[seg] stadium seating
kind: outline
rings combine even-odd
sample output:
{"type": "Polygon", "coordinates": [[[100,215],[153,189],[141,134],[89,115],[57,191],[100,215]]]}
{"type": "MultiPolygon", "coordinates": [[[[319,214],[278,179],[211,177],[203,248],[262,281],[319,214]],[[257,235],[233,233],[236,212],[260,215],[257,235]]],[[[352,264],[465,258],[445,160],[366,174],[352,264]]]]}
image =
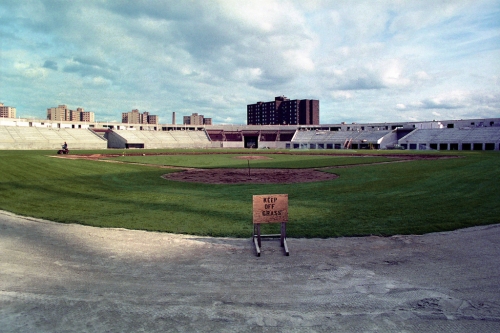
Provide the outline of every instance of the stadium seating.
{"type": "Polygon", "coordinates": [[[137,147],[149,149],[178,148],[202,148],[211,147],[210,139],[205,131],[187,131],[183,130],[173,131],[146,131],[124,130],[110,132],[110,148],[128,148],[137,147]]]}
{"type": "Polygon", "coordinates": [[[111,130],[106,128],[106,138],[87,129],[41,127],[31,126],[10,126],[0,125],[0,149],[60,149],[63,143],[67,142],[70,150],[75,149],[138,148],[160,149],[165,148],[203,148],[216,147],[241,148],[248,142],[260,141],[259,147],[302,149],[337,149],[390,148],[396,145],[408,149],[471,150],[500,150],[500,126],[496,126],[493,121],[491,126],[463,126],[459,128],[429,128],[401,127],[394,129],[344,130],[331,129],[291,128],[282,131],[278,128],[264,128],[247,126],[243,128],[221,125],[215,128],[204,130],[186,128],[160,131],[128,129],[111,130]]]}
{"type": "Polygon", "coordinates": [[[298,131],[292,141],[292,143],[298,144],[302,147],[304,145],[308,145],[311,147],[328,147],[328,145],[335,147],[339,145],[344,148],[346,148],[350,145],[355,144],[355,145],[368,144],[378,144],[383,137],[392,132],[390,131],[316,131],[298,131]]]}
{"type": "Polygon", "coordinates": [[[207,130],[207,134],[209,137],[211,141],[223,141],[224,137],[223,136],[223,130],[207,130]]]}
{"type": "Polygon", "coordinates": [[[87,129],[59,129],[36,127],[0,126],[0,149],[31,149],[50,150],[52,149],[59,150],[64,142],[67,142],[70,150],[75,149],[107,149],[107,142],[106,140],[87,129]]]}
{"type": "Polygon", "coordinates": [[[419,147],[424,146],[428,149],[439,149],[431,147],[440,147],[439,144],[446,148],[448,144],[453,144],[457,145],[457,149],[461,149],[459,145],[466,144],[493,144],[493,147],[497,147],[500,142],[500,127],[478,127],[474,128],[470,128],[458,129],[454,128],[448,129],[419,129],[412,132],[399,140],[402,145],[411,145],[419,147]]]}

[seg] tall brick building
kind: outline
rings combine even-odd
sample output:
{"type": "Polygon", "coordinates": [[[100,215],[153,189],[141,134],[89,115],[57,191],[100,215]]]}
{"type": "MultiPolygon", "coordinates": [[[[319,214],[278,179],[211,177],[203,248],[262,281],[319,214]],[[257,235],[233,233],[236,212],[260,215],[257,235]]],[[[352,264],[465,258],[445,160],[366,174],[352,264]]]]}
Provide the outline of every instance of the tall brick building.
{"type": "Polygon", "coordinates": [[[71,110],[65,105],[59,105],[58,107],[48,108],[47,111],[47,119],[55,121],[78,121],[95,122],[95,116],[94,112],[84,111],[84,108],[77,108],[77,110],[71,110]]]}
{"type": "Polygon", "coordinates": [[[312,100],[308,99],[298,100],[299,99],[291,100],[284,96],[277,96],[273,102],[259,102],[247,105],[247,125],[319,125],[319,100],[312,100]]]}
{"type": "Polygon", "coordinates": [[[206,118],[202,115],[198,115],[198,113],[192,113],[192,115],[190,116],[183,116],[183,124],[188,125],[212,125],[212,119],[210,118],[206,118]]]}
{"type": "Polygon", "coordinates": [[[138,109],[134,109],[130,112],[128,112],[122,113],[122,123],[141,124],[158,124],[159,122],[159,117],[156,115],[152,115],[148,113],[150,112],[145,112],[141,114],[138,109]]]}
{"type": "Polygon", "coordinates": [[[0,117],[5,118],[16,118],[16,108],[14,107],[6,106],[2,103],[0,103],[0,117]]]}

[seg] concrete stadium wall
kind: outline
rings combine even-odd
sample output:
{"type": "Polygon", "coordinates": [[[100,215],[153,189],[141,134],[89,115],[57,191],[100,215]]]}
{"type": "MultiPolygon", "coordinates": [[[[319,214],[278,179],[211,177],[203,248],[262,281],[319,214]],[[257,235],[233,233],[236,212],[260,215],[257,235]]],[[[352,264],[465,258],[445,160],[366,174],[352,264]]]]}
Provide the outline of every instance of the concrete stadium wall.
{"type": "Polygon", "coordinates": [[[290,146],[290,142],[282,141],[260,141],[259,144],[259,148],[263,148],[280,149],[287,149],[287,143],[289,147],[290,146]]]}
{"type": "Polygon", "coordinates": [[[380,142],[380,149],[386,149],[389,147],[387,146],[392,146],[398,142],[397,134],[396,131],[392,131],[392,132],[385,136],[384,136],[380,142]]]}
{"type": "Polygon", "coordinates": [[[114,148],[119,149],[126,148],[127,139],[126,141],[124,138],[112,131],[110,132],[109,132],[107,136],[107,140],[108,144],[107,143],[108,148],[114,148]]]}
{"type": "Polygon", "coordinates": [[[238,141],[219,141],[223,144],[223,148],[244,148],[244,142],[242,141],[236,142],[238,141]]]}

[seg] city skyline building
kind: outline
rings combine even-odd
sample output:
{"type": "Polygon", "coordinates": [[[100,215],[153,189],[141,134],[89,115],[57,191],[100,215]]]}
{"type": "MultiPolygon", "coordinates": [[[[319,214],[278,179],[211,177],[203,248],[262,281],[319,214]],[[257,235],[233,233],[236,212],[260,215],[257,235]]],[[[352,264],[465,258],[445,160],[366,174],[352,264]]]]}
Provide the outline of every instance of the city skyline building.
{"type": "Polygon", "coordinates": [[[69,110],[66,105],[60,105],[56,107],[47,108],[47,118],[48,120],[57,121],[70,121],[70,114],[69,110]]]}
{"type": "Polygon", "coordinates": [[[159,117],[156,115],[152,115],[148,112],[144,112],[141,114],[138,109],[134,109],[130,112],[126,112],[122,113],[122,123],[141,124],[158,124],[159,122],[159,117]]]}
{"type": "Polygon", "coordinates": [[[190,116],[183,116],[183,124],[186,125],[212,125],[212,118],[205,118],[204,115],[198,115],[198,113],[192,113],[192,115],[190,116]]]}
{"type": "Polygon", "coordinates": [[[0,103],[0,117],[5,118],[16,118],[16,109],[15,107],[5,106],[4,103],[0,103]]]}
{"type": "Polygon", "coordinates": [[[319,125],[319,100],[307,99],[300,100],[296,99],[292,100],[284,96],[277,96],[274,101],[268,102],[259,102],[247,105],[247,125],[319,125]]]}
{"type": "Polygon", "coordinates": [[[65,105],[60,105],[57,107],[47,108],[47,119],[54,121],[74,121],[95,122],[95,112],[86,111],[80,107],[75,110],[71,110],[65,105]]]}

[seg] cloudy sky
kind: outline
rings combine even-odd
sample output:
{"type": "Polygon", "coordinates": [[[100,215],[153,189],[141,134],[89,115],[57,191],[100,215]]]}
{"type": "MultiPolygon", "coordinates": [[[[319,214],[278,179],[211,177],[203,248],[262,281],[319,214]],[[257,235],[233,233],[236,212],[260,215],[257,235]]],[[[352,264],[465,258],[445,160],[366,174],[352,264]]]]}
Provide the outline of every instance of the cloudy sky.
{"type": "Polygon", "coordinates": [[[244,124],[246,120],[246,105],[284,95],[293,99],[320,99],[320,123],[415,121],[500,117],[500,0],[424,0],[418,1],[390,0],[306,0],[133,0],[1,0],[0,5],[0,102],[17,108],[17,117],[45,118],[47,108],[65,104],[72,109],[79,107],[95,112],[97,121],[121,121],[121,113],[137,109],[159,115],[161,123],[170,123],[175,110],[178,123],[182,116],[196,112],[212,118],[214,123],[244,124]]]}

